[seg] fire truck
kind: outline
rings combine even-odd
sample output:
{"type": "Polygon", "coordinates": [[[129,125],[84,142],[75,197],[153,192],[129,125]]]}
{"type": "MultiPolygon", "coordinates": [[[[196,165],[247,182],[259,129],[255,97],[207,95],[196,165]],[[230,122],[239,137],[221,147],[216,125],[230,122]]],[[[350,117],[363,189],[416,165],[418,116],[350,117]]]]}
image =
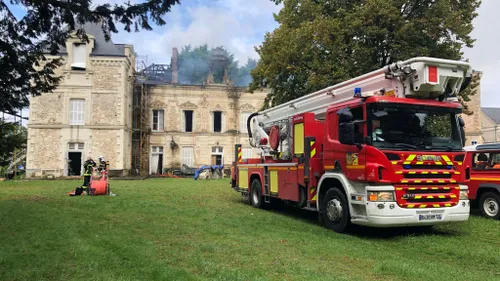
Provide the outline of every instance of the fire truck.
{"type": "Polygon", "coordinates": [[[460,116],[462,109],[457,96],[471,81],[472,67],[466,62],[425,57],[418,57],[404,61],[400,61],[361,76],[250,115],[247,121],[250,146],[261,151],[259,158],[242,159],[242,144],[235,144],[235,158],[231,168],[231,187],[242,194],[253,207],[260,208],[273,200],[284,201],[299,208],[318,212],[318,217],[329,229],[341,233],[346,231],[354,224],[374,227],[431,226],[438,224],[468,221],[470,209],[467,183],[470,176],[470,167],[464,163],[464,121],[460,116]]]}

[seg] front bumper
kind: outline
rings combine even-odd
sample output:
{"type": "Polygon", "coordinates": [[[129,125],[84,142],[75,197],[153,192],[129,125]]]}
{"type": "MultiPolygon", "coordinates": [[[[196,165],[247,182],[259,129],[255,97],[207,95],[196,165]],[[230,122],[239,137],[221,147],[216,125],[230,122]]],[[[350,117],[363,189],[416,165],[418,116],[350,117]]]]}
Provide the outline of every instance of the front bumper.
{"type": "Polygon", "coordinates": [[[370,201],[365,203],[366,209],[366,217],[351,220],[355,224],[376,227],[393,227],[416,226],[434,225],[458,222],[463,222],[468,220],[470,213],[470,200],[459,200],[458,204],[452,207],[434,208],[400,208],[396,202],[372,202],[370,201]]]}

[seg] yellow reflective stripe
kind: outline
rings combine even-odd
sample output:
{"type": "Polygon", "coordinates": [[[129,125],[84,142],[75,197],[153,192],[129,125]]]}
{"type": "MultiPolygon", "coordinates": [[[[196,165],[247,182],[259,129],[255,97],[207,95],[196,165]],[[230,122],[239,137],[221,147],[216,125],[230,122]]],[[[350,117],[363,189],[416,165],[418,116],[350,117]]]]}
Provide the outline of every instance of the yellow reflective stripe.
{"type": "Polygon", "coordinates": [[[400,171],[396,171],[396,174],[402,174],[404,172],[400,171]]]}
{"type": "Polygon", "coordinates": [[[437,161],[435,162],[433,163],[437,165],[442,165],[442,162],[437,161]]]}
{"type": "Polygon", "coordinates": [[[421,165],[425,162],[420,161],[415,163],[418,165],[421,165]]]}
{"type": "Polygon", "coordinates": [[[453,205],[449,203],[448,203],[443,204],[447,207],[451,207],[453,205]]]}
{"type": "Polygon", "coordinates": [[[391,163],[393,164],[397,164],[399,162],[397,161],[392,161],[391,163]]]}
{"type": "Polygon", "coordinates": [[[400,191],[404,189],[402,188],[396,188],[396,190],[400,191]]]}
{"type": "Polygon", "coordinates": [[[425,204],[421,205],[420,204],[420,208],[426,208],[428,206],[425,204]]]}
{"type": "Polygon", "coordinates": [[[436,208],[441,207],[439,206],[441,205],[437,204],[432,205],[436,208]]]}
{"type": "Polygon", "coordinates": [[[435,171],[431,172],[433,174],[438,174],[438,172],[433,172],[435,171]]]}
{"type": "Polygon", "coordinates": [[[415,171],[411,171],[407,174],[416,174],[416,172],[415,171]]]}
{"type": "Polygon", "coordinates": [[[429,188],[425,187],[422,187],[421,190],[427,190],[429,188]]]}
{"type": "Polygon", "coordinates": [[[416,205],[409,205],[406,207],[411,208],[412,208],[416,205]]]}
{"type": "Polygon", "coordinates": [[[439,198],[442,199],[446,198],[447,197],[443,195],[439,195],[439,198]]]}
{"type": "MultiPolygon", "coordinates": [[[[311,148],[310,156],[311,158],[315,156],[316,152],[316,148],[314,147],[312,150],[311,148]]],[[[311,141],[310,144],[310,148],[311,146],[312,148],[315,143],[315,141],[311,141]]]]}
{"type": "Polygon", "coordinates": [[[415,159],[416,155],[417,154],[411,154],[411,156],[410,154],[406,160],[407,161],[411,161],[415,159]]]}
{"type": "Polygon", "coordinates": [[[409,188],[407,189],[409,190],[414,190],[416,189],[411,187],[409,188]]]}
{"type": "Polygon", "coordinates": [[[427,196],[427,199],[433,199],[435,197],[431,196],[427,196]]]}
{"type": "Polygon", "coordinates": [[[430,172],[421,172],[421,174],[428,174],[430,172]]]}
{"type": "Polygon", "coordinates": [[[453,194],[452,195],[451,193],[450,198],[456,198],[457,196],[453,194]]]}
{"type": "Polygon", "coordinates": [[[421,196],[415,196],[415,199],[421,199],[423,197],[421,196]]]}

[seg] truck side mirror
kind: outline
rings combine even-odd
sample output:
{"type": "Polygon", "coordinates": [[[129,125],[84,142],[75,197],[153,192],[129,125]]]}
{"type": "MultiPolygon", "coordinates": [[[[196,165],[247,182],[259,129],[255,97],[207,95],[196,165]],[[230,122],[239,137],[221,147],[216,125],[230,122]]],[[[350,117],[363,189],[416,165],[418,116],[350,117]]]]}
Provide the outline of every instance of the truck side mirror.
{"type": "Polygon", "coordinates": [[[341,123],[339,127],[339,139],[340,143],[348,145],[354,145],[355,143],[355,126],[353,122],[349,122],[345,123],[341,123]]]}
{"type": "Polygon", "coordinates": [[[458,119],[459,124],[462,129],[465,125],[465,122],[462,117],[459,116],[458,119]]]}
{"type": "Polygon", "coordinates": [[[465,131],[464,129],[465,123],[462,117],[459,116],[458,119],[459,124],[460,128],[459,127],[462,142],[462,146],[465,146],[465,131]]]}

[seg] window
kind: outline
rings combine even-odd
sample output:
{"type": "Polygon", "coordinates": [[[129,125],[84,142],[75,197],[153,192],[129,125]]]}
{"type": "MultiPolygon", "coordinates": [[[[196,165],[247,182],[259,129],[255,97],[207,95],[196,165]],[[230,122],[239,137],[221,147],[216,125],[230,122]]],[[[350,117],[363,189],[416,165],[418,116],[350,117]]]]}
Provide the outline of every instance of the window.
{"type": "Polygon", "coordinates": [[[70,120],[69,124],[72,125],[84,125],[84,108],[85,100],[83,99],[71,99],[70,102],[70,120]]]}
{"type": "Polygon", "coordinates": [[[187,132],[192,132],[193,130],[193,111],[191,110],[185,110],[184,113],[184,131],[187,132]]]}
{"type": "Polygon", "coordinates": [[[185,165],[189,167],[194,167],[194,148],[192,147],[182,147],[181,150],[181,164],[182,166],[185,165]]]}
{"type": "Polygon", "coordinates": [[[152,130],[156,132],[160,132],[164,130],[164,110],[153,110],[153,128],[152,130]]]}
{"type": "Polygon", "coordinates": [[[240,114],[240,132],[243,133],[248,133],[247,130],[247,122],[248,118],[250,115],[250,113],[245,112],[240,114]]]}
{"type": "Polygon", "coordinates": [[[473,157],[473,168],[476,170],[489,170],[493,169],[497,170],[500,169],[500,152],[496,152],[486,153],[480,152],[482,153],[475,153],[473,157]]]}
{"type": "Polygon", "coordinates": [[[86,44],[79,43],[75,43],[74,45],[73,43],[73,60],[71,66],[72,70],[85,70],[86,68],[86,44]]]}
{"type": "Polygon", "coordinates": [[[213,114],[213,132],[221,132],[222,130],[222,112],[218,111],[214,111],[213,114]]]}
{"type": "Polygon", "coordinates": [[[253,157],[253,152],[252,148],[242,148],[242,159],[248,159],[253,157]]]}
{"type": "Polygon", "coordinates": [[[84,148],[84,143],[68,143],[68,146],[69,150],[83,150],[84,148]]]}
{"type": "Polygon", "coordinates": [[[372,139],[373,146],[382,149],[409,150],[446,151],[457,151],[462,149],[462,142],[459,127],[456,116],[456,112],[437,107],[427,106],[407,105],[388,103],[372,103],[367,106],[367,123],[369,135],[372,139]]]}

